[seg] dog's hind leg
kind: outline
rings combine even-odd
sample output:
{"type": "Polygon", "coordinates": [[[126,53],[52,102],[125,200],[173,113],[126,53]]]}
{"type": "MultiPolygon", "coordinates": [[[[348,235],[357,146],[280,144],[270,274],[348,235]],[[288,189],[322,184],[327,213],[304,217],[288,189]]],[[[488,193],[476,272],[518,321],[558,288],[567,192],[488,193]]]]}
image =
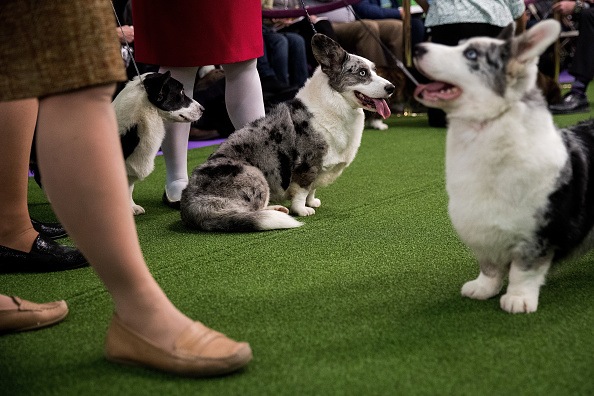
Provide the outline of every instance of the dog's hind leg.
{"type": "Polygon", "coordinates": [[[503,280],[507,266],[501,268],[494,264],[488,261],[481,261],[480,266],[481,272],[477,278],[464,284],[461,291],[462,296],[468,297],[473,299],[484,300],[488,299],[496,295],[500,292],[502,286],[503,280]]]}
{"type": "Polygon", "coordinates": [[[289,214],[289,209],[284,206],[280,205],[270,205],[266,207],[265,210],[274,210],[279,211],[284,213],[289,214]]]}
{"type": "Polygon", "coordinates": [[[506,294],[503,295],[500,300],[500,305],[502,309],[510,313],[531,313],[537,310],[540,287],[544,284],[546,275],[551,265],[552,259],[552,253],[531,262],[527,262],[522,260],[515,260],[512,262],[509,274],[509,283],[506,294]]]}

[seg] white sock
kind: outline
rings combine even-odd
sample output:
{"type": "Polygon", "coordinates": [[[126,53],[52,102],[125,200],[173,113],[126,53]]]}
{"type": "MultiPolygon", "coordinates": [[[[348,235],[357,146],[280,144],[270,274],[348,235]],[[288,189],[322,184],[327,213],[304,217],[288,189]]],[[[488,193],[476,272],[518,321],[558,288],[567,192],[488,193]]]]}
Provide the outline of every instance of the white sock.
{"type": "MultiPolygon", "coordinates": [[[[161,147],[163,152],[166,166],[166,182],[165,189],[167,196],[170,201],[180,201],[183,189],[187,186],[188,180],[187,151],[190,123],[165,122],[166,134],[161,147]]],[[[181,82],[184,86],[185,94],[189,97],[193,97],[193,88],[198,67],[161,67],[159,72],[163,73],[167,71],[171,71],[171,76],[181,82]]]]}
{"type": "Polygon", "coordinates": [[[256,66],[256,59],[246,61],[237,63],[222,65],[225,75],[226,82],[225,100],[228,113],[231,120],[236,129],[240,129],[248,123],[264,116],[265,114],[261,84],[258,72],[256,66]]]}

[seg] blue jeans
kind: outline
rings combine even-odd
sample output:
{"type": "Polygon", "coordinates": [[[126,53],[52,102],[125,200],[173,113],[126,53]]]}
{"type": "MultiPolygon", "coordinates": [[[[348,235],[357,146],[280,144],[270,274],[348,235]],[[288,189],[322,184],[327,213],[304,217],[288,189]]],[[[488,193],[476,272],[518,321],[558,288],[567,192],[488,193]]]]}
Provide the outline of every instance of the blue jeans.
{"type": "Polygon", "coordinates": [[[274,70],[274,73],[279,81],[289,85],[301,87],[308,77],[308,70],[306,54],[305,40],[299,34],[293,33],[280,33],[268,27],[263,27],[263,36],[265,47],[264,55],[267,59],[262,61],[258,58],[258,69],[262,75],[270,75],[269,69],[274,70]]]}

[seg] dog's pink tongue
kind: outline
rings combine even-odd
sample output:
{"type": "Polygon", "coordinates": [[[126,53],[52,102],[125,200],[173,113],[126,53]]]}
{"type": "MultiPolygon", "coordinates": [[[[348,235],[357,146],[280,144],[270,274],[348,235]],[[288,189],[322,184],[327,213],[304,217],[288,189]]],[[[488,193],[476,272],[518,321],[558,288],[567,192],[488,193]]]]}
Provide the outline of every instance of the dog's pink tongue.
{"type": "Polygon", "coordinates": [[[451,85],[443,82],[433,82],[426,84],[419,84],[416,88],[414,93],[414,97],[417,98],[428,100],[444,99],[445,100],[453,99],[460,95],[460,91],[451,85]]]}
{"type": "Polygon", "coordinates": [[[391,113],[391,111],[387,103],[384,99],[378,99],[372,98],[374,102],[374,103],[377,113],[381,115],[383,119],[390,117],[391,113]]]}

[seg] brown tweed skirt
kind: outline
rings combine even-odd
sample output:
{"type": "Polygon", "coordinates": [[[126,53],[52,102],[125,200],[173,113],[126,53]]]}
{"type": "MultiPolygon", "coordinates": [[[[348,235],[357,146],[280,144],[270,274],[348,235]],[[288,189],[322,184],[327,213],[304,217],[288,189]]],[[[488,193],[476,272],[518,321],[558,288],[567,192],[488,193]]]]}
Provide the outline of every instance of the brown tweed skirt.
{"type": "Polygon", "coordinates": [[[115,17],[109,0],[0,0],[0,101],[4,101],[52,95],[91,86],[125,80],[126,76],[117,37],[115,17]]]}

